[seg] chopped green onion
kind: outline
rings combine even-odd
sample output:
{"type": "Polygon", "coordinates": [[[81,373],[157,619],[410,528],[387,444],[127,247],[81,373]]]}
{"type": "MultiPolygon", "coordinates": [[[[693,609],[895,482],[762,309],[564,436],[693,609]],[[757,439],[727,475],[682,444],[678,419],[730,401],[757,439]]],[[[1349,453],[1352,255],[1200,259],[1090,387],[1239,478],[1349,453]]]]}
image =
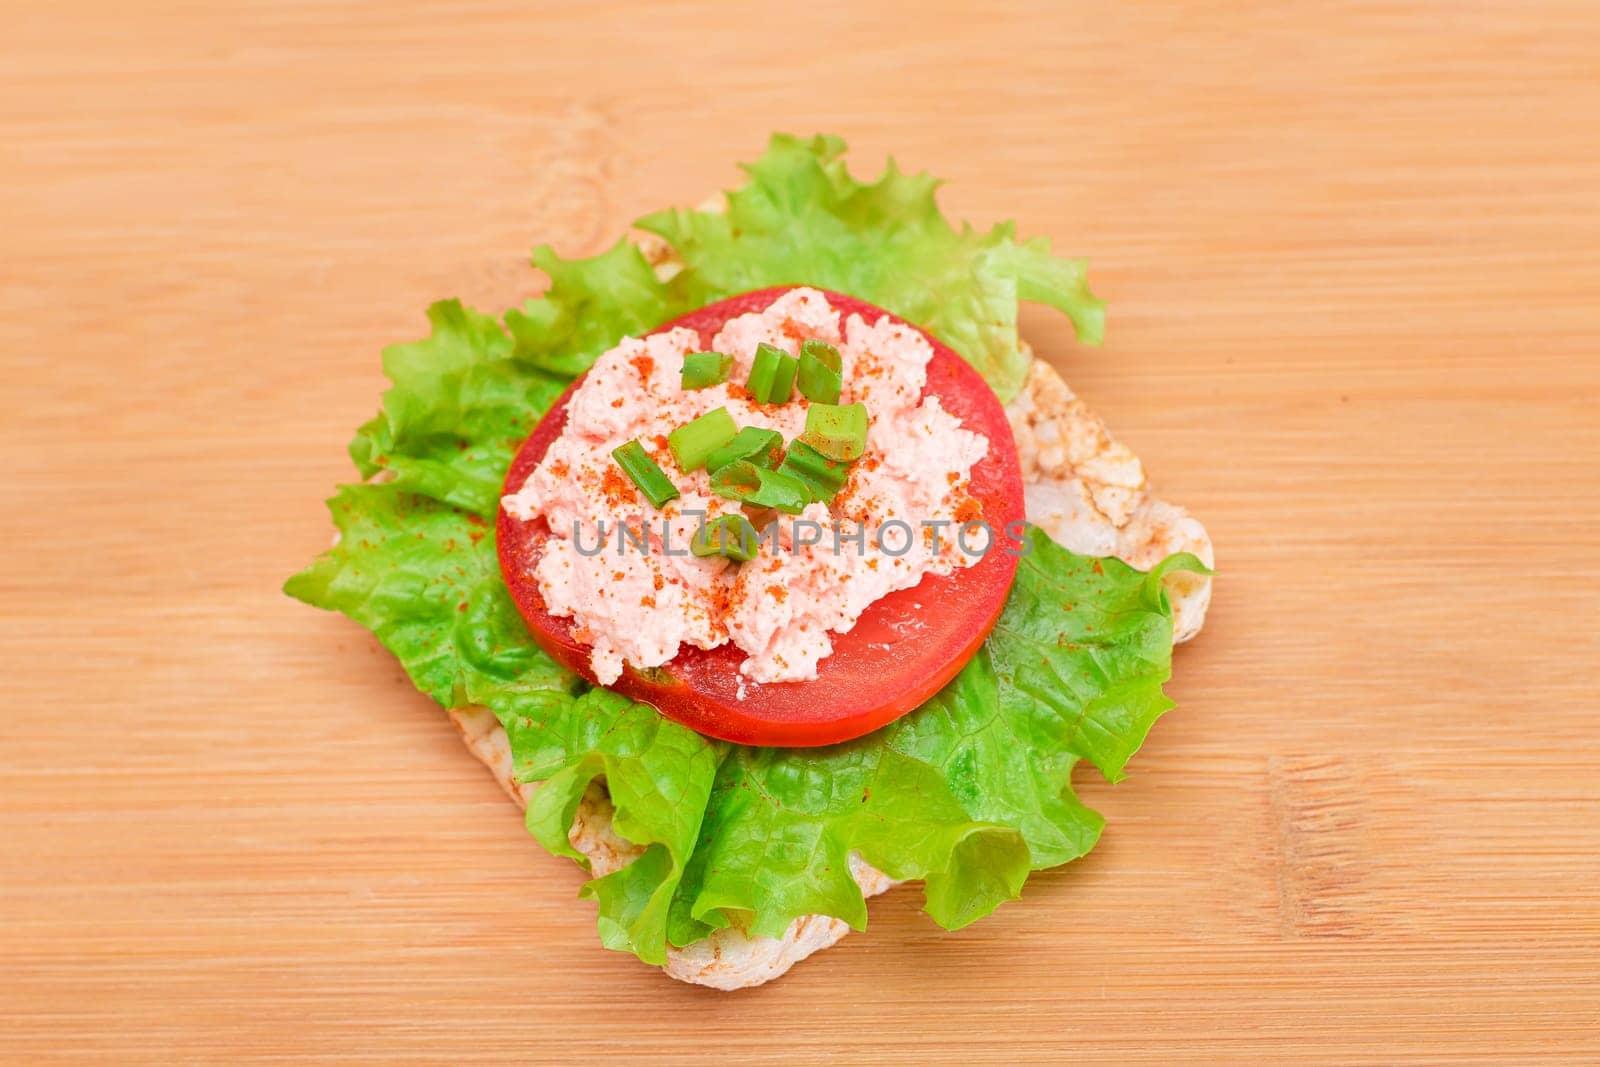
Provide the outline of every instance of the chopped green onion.
{"type": "Polygon", "coordinates": [[[690,548],[693,555],[700,557],[721,556],[738,561],[747,561],[753,558],[758,547],[757,533],[750,521],[741,514],[725,514],[701,526],[692,539],[690,548]]]}
{"type": "Polygon", "coordinates": [[[668,436],[669,447],[680,468],[687,472],[697,469],[705,463],[710,454],[728,443],[736,435],[738,427],[725,407],[718,407],[684,425],[673,430],[668,436]]]}
{"type": "Polygon", "coordinates": [[[841,406],[823,403],[812,403],[807,411],[806,430],[800,439],[828,458],[838,460],[853,460],[860,457],[865,449],[868,431],[868,412],[862,403],[841,406]]]}
{"type": "Polygon", "coordinates": [[[680,495],[679,491],[646,451],[638,440],[630,440],[612,451],[613,458],[633,483],[650,501],[654,507],[659,508],[680,495]]]}
{"type": "Polygon", "coordinates": [[[756,402],[763,403],[771,390],[773,379],[784,353],[779,349],[767,343],[758,344],[746,385],[748,391],[756,402]]]}
{"type": "Polygon", "coordinates": [[[777,367],[766,403],[779,404],[787,403],[791,398],[798,369],[798,359],[782,353],[777,367]]]}
{"type": "Polygon", "coordinates": [[[767,469],[775,469],[782,454],[782,435],[776,431],[753,427],[746,427],[740,430],[731,441],[711,454],[706,461],[706,469],[713,473],[731,463],[741,460],[746,460],[767,469]]]}
{"type": "Polygon", "coordinates": [[[825,503],[831,501],[842,487],[848,475],[849,466],[847,462],[831,459],[807,443],[802,437],[791,443],[778,473],[792,475],[806,486],[813,501],[825,503]]]}
{"type": "Polygon", "coordinates": [[[806,398],[814,402],[836,404],[840,396],[842,384],[840,352],[833,346],[817,339],[808,339],[802,345],[798,363],[798,383],[800,391],[806,398]]]}
{"type": "Polygon", "coordinates": [[[691,353],[685,356],[681,372],[681,385],[684,390],[696,390],[720,384],[726,380],[731,370],[733,361],[731,356],[711,351],[691,353]]]}
{"type": "Polygon", "coordinates": [[[747,461],[736,461],[715,472],[711,478],[711,490],[721,497],[763,507],[769,507],[791,514],[800,514],[811,500],[807,485],[796,475],[782,471],[769,471],[747,461]]]}
{"type": "Polygon", "coordinates": [[[758,403],[785,403],[790,399],[793,385],[798,369],[798,360],[773,345],[763,342],[758,345],[746,386],[753,399],[758,403]]]}

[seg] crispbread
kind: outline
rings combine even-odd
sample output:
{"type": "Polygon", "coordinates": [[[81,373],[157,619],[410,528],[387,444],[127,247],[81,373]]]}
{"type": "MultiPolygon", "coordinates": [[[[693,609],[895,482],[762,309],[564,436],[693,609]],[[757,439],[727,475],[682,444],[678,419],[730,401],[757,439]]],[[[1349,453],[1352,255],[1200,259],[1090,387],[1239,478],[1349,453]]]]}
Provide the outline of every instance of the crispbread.
{"type": "MultiPolygon", "coordinates": [[[[1062,545],[1081,554],[1116,557],[1140,569],[1148,569],[1173,552],[1191,551],[1209,566],[1214,563],[1212,544],[1203,526],[1182,509],[1153,497],[1140,460],[1118,441],[1049,365],[1035,359],[1022,392],[1007,407],[1024,475],[1027,517],[1062,545]]],[[[758,985],[782,975],[796,962],[839,941],[850,929],[840,918],[807,915],[794,921],[781,938],[753,938],[730,926],[687,948],[669,948],[665,972],[674,979],[728,990],[758,985]]],[[[592,783],[579,808],[568,838],[589,860],[592,874],[598,877],[620,868],[643,851],[612,832],[610,799],[599,782],[592,783]]],[[[492,714],[482,707],[451,710],[469,748],[487,766],[511,798],[524,806],[535,785],[515,781],[508,738],[492,714]]],[[[1164,579],[1173,608],[1175,643],[1194,637],[1203,624],[1211,593],[1210,577],[1179,572],[1164,579]]],[[[867,898],[882,893],[897,882],[853,856],[852,873],[867,898]]],[[[640,241],[647,257],[665,277],[676,270],[668,248],[656,241],[640,241]]]]}

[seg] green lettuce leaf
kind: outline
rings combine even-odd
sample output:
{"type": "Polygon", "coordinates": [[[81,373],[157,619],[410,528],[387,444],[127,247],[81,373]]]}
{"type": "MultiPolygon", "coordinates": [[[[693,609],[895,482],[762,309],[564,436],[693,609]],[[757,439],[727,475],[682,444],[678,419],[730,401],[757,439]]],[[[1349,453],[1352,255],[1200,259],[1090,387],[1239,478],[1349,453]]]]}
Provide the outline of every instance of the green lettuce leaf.
{"type": "Polygon", "coordinates": [[[395,384],[384,396],[383,410],[361,428],[348,448],[360,474],[367,479],[386,469],[397,487],[429,496],[487,518],[495,516],[502,482],[511,457],[538,419],[565,387],[566,380],[519,364],[510,357],[514,347],[497,320],[452,300],[439,302],[428,310],[433,335],[420,342],[391,346],[383,354],[385,372],[395,384]]]}
{"type": "Polygon", "coordinates": [[[1029,870],[1055,866],[1085,854],[1096,842],[1104,822],[1072,792],[1071,773],[1079,757],[1092,759],[1108,776],[1117,776],[1158,715],[1171,706],[1160,690],[1170,674],[1171,610],[1159,579],[1170,570],[1205,568],[1192,556],[1174,556],[1147,575],[1117,561],[1078,557],[1031,527],[1013,593],[990,639],[955,679],[920,709],[864,739],[820,749],[761,749],[729,746],[716,778],[697,850],[683,881],[670,937],[678,943],[734,921],[758,935],[777,936],[796,916],[822,913],[864,926],[866,905],[848,869],[853,854],[895,878],[925,880],[925,910],[942,927],[958,929],[1017,896],[1029,870]],[[1051,689],[1043,678],[1072,678],[1051,689]]]}
{"type": "Polygon", "coordinates": [[[285,593],[315,606],[341,612],[368,629],[396,656],[417,688],[445,707],[462,706],[467,689],[515,679],[570,689],[576,680],[549,660],[533,642],[500,577],[491,524],[477,515],[428,497],[408,492],[393,483],[344,486],[328,504],[340,536],[336,545],[285,584],[285,593]]]}
{"type": "Polygon", "coordinates": [[[1005,709],[1039,719],[1039,737],[1050,737],[1069,752],[1093,763],[1109,781],[1121,780],[1126,762],[1136,752],[1156,719],[1175,705],[1160,691],[1170,674],[1171,622],[1161,578],[1177,569],[1209,573],[1202,562],[1189,553],[1170,556],[1148,574],[1115,559],[1076,556],[1034,529],[1029,534],[1030,553],[1023,558],[1005,610],[989,642],[1003,683],[999,697],[1005,709]]]}
{"type": "Polygon", "coordinates": [[[1100,816],[1080,803],[1071,788],[1071,775],[1079,758],[1067,749],[1047,716],[1021,702],[1007,699],[1011,684],[995,672],[995,661],[1012,653],[1001,634],[993,636],[960,674],[925,706],[886,729],[885,743],[938,769],[948,789],[972,817],[1015,828],[1027,846],[1033,870],[1056,866],[1086,854],[1096,843],[1104,824],[1100,816]],[[1028,759],[1016,759],[1017,753],[1028,753],[1028,759]]]}
{"type": "Polygon", "coordinates": [[[665,963],[667,920],[677,886],[694,850],[723,746],[613,692],[596,688],[576,697],[535,684],[520,683],[474,692],[473,698],[493,708],[509,736],[519,779],[544,783],[532,794],[525,817],[532,836],[552,852],[589,864],[567,839],[579,805],[593,781],[603,780],[613,808],[612,829],[626,841],[645,846],[643,855],[619,870],[589,882],[582,892],[599,903],[601,940],[605,947],[632,952],[651,964],[665,963]]]}
{"type": "Polygon", "coordinates": [[[1171,622],[1160,574],[1199,563],[1179,556],[1146,575],[1115,561],[1078,558],[1034,530],[1009,603],[991,638],[960,674],[922,708],[868,737],[823,749],[759,749],[710,741],[613,692],[589,687],[555,664],[532,642],[500,579],[492,523],[504,470],[527,432],[571,377],[619,340],[719,297],[759,286],[800,282],[843,290],[892,309],[944,337],[1008,396],[1026,370],[1015,343],[1018,298],[1061,307],[1086,341],[1099,339],[1101,308],[1084,286],[1081,262],[1054,258],[1042,241],[1017,242],[1009,225],[982,234],[949,226],[934,206],[934,180],[889,170],[870,185],[848,175],[838,139],[776,137],[724,213],[668,212],[643,221],[677,247],[685,268],[663,283],[634,246],[623,242],[594,258],[566,261],[541,248],[534,261],[552,277],[549,291],[498,321],[450,300],[430,308],[431,336],[384,352],[392,389],[349,448],[364,484],[344,487],[330,502],[340,541],[284,587],[303,601],[350,615],[393,652],[419,689],[446,707],[487,705],[508,732],[519,777],[539,783],[526,813],[529,832],[550,851],[583,861],[567,837],[585,795],[609,801],[614,831],[641,851],[632,863],[587,883],[582,893],[597,902],[602,943],[652,963],[726,925],[775,936],[799,915],[828,914],[864,926],[866,906],[849,870],[855,856],[897,878],[924,880],[925,908],[938,924],[957,929],[1017,896],[1029,871],[1068,862],[1094,846],[1103,822],[1072,793],[1071,773],[1081,758],[1116,779],[1168,702],[1160,690],[1170,670],[1171,622]]]}
{"type": "Polygon", "coordinates": [[[587,259],[563,260],[547,245],[533,252],[533,263],[552,279],[547,292],[506,314],[506,323],[516,343],[516,358],[534,366],[568,378],[579,374],[623,337],[643,334],[673,317],[694,309],[671,296],[635,244],[623,238],[605,253],[587,259]]]}
{"type": "Polygon", "coordinates": [[[983,231],[950,224],[936,205],[937,180],[926,174],[904,175],[891,159],[879,179],[866,183],[851,176],[843,160],[844,142],[834,137],[799,138],[775,134],[762,158],[745,167],[749,181],[726,195],[725,211],[668,209],[642,217],[635,225],[666,240],[682,267],[663,283],[635,245],[625,239],[595,257],[566,260],[544,245],[533,252],[533,263],[551,278],[547,292],[505,315],[516,360],[558,376],[574,377],[622,337],[643,333],[676,316],[737,293],[775,285],[806,284],[849,293],[913,321],[949,344],[985,376],[1002,400],[1009,400],[1021,386],[1029,362],[1017,343],[1018,301],[1040,302],[1066,313],[1084,344],[1099,344],[1104,334],[1104,305],[1088,290],[1084,260],[1055,257],[1042,237],[1019,243],[1011,222],[983,231]]]}
{"type": "Polygon", "coordinates": [[[758,936],[776,937],[801,914],[832,914],[860,930],[866,923],[866,905],[848,865],[852,852],[894,878],[927,880],[927,910],[937,923],[953,930],[1017,895],[1030,867],[1028,848],[1015,827],[973,818],[958,802],[939,767],[901,753],[876,734],[850,743],[812,750],[730,747],[718,771],[702,829],[702,841],[682,886],[674,938],[685,942],[699,933],[696,923],[719,927],[736,921],[758,936]]]}
{"type": "Polygon", "coordinates": [[[842,159],[845,143],[834,137],[797,138],[776,134],[762,158],[746,167],[749,183],[727,194],[726,211],[668,210],[641,218],[636,225],[667,240],[685,264],[668,284],[674,306],[688,310],[735,293],[768,286],[803,283],[852,294],[915,322],[951,346],[983,374],[1002,400],[1009,400],[1021,386],[1029,362],[1017,343],[1018,299],[1046,303],[1068,314],[1081,341],[1098,345],[1103,334],[1104,306],[1088,291],[1083,260],[1056,259],[1042,239],[1018,244],[1011,223],[984,232],[950,225],[936,205],[937,180],[926,174],[903,175],[892,160],[879,180],[867,184],[851,177],[842,159]]]}
{"type": "Polygon", "coordinates": [[[686,945],[730,923],[762,936],[777,936],[798,916],[824,913],[864,927],[867,910],[848,863],[854,854],[895,878],[925,880],[926,912],[945,928],[960,928],[1018,895],[1028,872],[1081,857],[1097,840],[1103,821],[1073,795],[1070,775],[1080,755],[1116,776],[1167,703],[1160,688],[1170,673],[1171,620],[1160,576],[1173,568],[1200,569],[1198,561],[1179,555],[1146,575],[1118,562],[1075,556],[1034,529],[1008,605],[988,642],[958,676],[922,708],[866,738],[821,749],[762,749],[710,741],[611,691],[584,688],[533,645],[500,582],[491,531],[474,515],[388,485],[347,486],[332,502],[341,542],[287,585],[292,596],[345,613],[373,630],[422,690],[447,707],[482,703],[507,729],[520,778],[541,783],[526,813],[529,830],[549,851],[582,860],[566,836],[590,783],[604,781],[614,808],[614,831],[645,849],[638,861],[587,884],[583,893],[599,902],[602,943],[660,964],[668,944],[686,945]]]}

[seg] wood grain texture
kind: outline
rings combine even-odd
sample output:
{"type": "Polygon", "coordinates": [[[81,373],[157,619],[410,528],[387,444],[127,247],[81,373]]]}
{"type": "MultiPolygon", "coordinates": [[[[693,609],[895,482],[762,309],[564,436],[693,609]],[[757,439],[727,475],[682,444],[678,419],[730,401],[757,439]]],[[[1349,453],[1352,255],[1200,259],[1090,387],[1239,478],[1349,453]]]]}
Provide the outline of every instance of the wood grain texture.
{"type": "Polygon", "coordinates": [[[0,720],[0,1060],[9,1063],[686,1061],[1535,1063],[1600,1061],[1600,726],[1596,716],[1600,583],[1600,14],[1591,3],[1023,4],[974,16],[961,4],[804,6],[768,5],[479,3],[31,6],[9,12],[0,63],[0,465],[6,490],[0,643],[10,708],[0,720]],[[862,169],[896,158],[947,177],[946,208],[983,223],[1006,216],[1090,258],[1113,317],[1103,350],[1078,350],[1058,317],[1028,312],[1026,332],[1145,461],[1162,491],[1209,522],[1222,572],[1208,631],[1179,653],[1171,714],[1118,786],[1081,782],[1110,827],[1090,859],[1034,879],[1024,901],[955,936],[934,929],[905,889],[874,903],[871,928],[759,991],[730,997],[675,984],[598,945],[575,869],[540,852],[447,723],[361,630],[281,597],[280,581],[328,542],[322,498],[348,471],[341,447],[382,389],[377,348],[421,332],[426,302],[448,294],[499,308],[538,288],[525,249],[546,239],[568,254],[599,250],[637,214],[727,185],[773,127],[845,134],[862,169]]]}

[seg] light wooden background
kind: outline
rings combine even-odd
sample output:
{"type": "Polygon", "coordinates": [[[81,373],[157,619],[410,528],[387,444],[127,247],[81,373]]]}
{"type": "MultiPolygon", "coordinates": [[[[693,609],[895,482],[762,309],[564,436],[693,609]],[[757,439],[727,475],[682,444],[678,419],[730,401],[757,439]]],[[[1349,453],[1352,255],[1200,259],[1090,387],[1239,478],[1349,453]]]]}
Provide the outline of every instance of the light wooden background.
{"type": "Polygon", "coordinates": [[[690,1061],[1527,1063],[1600,1061],[1600,559],[1600,11],[1591,3],[1032,4],[964,16],[963,5],[714,5],[481,3],[12,6],[0,51],[0,459],[5,712],[0,717],[0,1061],[41,1062],[602,1062],[653,1054],[690,1061]],[[1113,314],[1103,350],[1076,350],[1061,319],[1029,313],[1028,334],[1145,460],[1162,490],[1210,523],[1222,573],[1208,630],[1177,656],[1177,700],[1122,785],[1082,784],[1111,825],[1091,859],[1032,881],[1025,901],[956,936],[935,930],[906,890],[874,903],[871,928],[760,991],[731,997],[678,985],[598,945],[576,870],[541,853],[450,728],[361,630],[283,599],[278,584],[329,540],[321,499],[349,472],[341,450],[380,393],[379,346],[420,333],[425,303],[448,294],[500,308],[538,287],[524,250],[542,239],[571,254],[599,250],[637,214],[727,185],[774,127],[842,132],[871,171],[889,154],[947,176],[946,207],[983,223],[1008,216],[1088,257],[1113,314]]]}

